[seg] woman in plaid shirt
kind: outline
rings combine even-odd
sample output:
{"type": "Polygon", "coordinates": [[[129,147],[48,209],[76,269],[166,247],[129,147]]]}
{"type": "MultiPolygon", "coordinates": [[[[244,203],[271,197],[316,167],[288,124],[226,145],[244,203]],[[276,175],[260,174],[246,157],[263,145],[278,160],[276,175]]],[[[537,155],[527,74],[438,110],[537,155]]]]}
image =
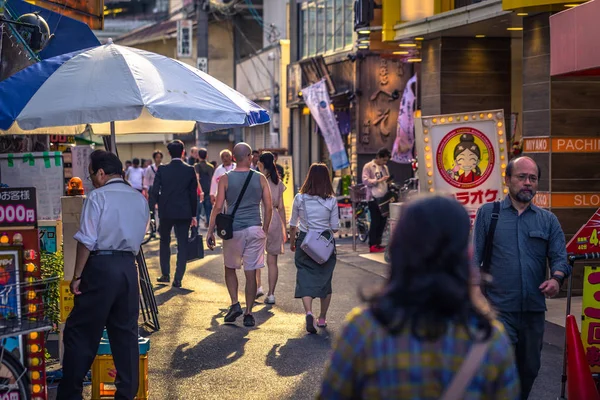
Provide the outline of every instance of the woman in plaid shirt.
{"type": "Polygon", "coordinates": [[[477,342],[490,341],[481,363],[460,398],[465,400],[478,399],[518,399],[520,395],[518,376],[511,346],[502,325],[491,316],[484,300],[471,297],[471,260],[469,249],[470,222],[467,212],[458,202],[447,197],[434,196],[420,199],[410,203],[404,208],[394,233],[390,249],[391,259],[391,274],[382,291],[371,299],[368,306],[355,309],[348,315],[346,324],[337,342],[321,388],[320,399],[419,399],[436,400],[440,399],[463,363],[472,345],[477,342]]]}

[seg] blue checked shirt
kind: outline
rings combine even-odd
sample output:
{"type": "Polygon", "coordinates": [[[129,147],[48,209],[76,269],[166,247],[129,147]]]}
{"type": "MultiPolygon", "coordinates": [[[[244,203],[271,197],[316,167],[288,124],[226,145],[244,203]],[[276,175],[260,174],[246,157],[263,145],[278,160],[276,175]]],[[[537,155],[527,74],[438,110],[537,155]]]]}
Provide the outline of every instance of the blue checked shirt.
{"type": "MultiPolygon", "coordinates": [[[[546,279],[548,265],[552,273],[561,270],[567,277],[571,272],[571,268],[567,261],[567,257],[564,234],[555,215],[532,204],[520,216],[507,195],[501,203],[499,217],[494,236],[490,273],[492,277],[492,283],[487,289],[487,297],[496,309],[503,312],[540,312],[546,310],[545,298],[539,287],[546,279]]],[[[484,204],[478,211],[474,231],[474,264],[479,267],[483,259],[486,236],[490,226],[493,203],[484,204]]]]}
{"type": "MultiPolygon", "coordinates": [[[[326,371],[318,399],[336,400],[341,399],[358,399],[439,400],[460,368],[473,342],[463,328],[450,327],[445,336],[435,342],[425,342],[412,337],[409,326],[400,334],[393,336],[379,323],[368,309],[356,308],[349,314],[344,328],[336,342],[332,357],[326,371]]],[[[521,396],[517,371],[513,356],[513,350],[501,324],[494,320],[490,346],[481,364],[461,399],[468,400],[490,400],[494,399],[517,400],[521,396]]],[[[472,321],[471,328],[475,327],[476,322],[472,321]]]]}

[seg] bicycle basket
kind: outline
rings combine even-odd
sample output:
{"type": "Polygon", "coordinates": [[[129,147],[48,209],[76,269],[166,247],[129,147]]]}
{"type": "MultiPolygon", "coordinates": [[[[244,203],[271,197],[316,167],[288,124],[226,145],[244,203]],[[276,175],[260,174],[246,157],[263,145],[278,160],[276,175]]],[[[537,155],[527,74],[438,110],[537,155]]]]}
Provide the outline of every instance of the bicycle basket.
{"type": "Polygon", "coordinates": [[[358,184],[350,187],[350,193],[351,201],[355,203],[364,202],[367,200],[367,187],[363,184],[358,184]]]}
{"type": "Polygon", "coordinates": [[[50,330],[52,327],[52,322],[45,316],[44,309],[44,302],[48,296],[49,292],[57,287],[59,278],[40,279],[30,278],[25,278],[24,282],[0,284],[0,338],[18,335],[22,335],[31,332],[38,332],[50,330]]]}

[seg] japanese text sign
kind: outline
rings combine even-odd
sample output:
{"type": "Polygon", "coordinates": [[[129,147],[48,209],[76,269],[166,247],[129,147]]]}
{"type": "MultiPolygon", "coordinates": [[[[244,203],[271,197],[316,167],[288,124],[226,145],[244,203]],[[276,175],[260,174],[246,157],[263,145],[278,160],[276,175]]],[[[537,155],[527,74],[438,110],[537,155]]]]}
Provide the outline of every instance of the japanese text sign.
{"type": "Polygon", "coordinates": [[[35,226],[37,222],[36,193],[36,188],[0,188],[0,226],[35,226]]]}
{"type": "Polygon", "coordinates": [[[70,281],[66,281],[62,280],[60,284],[60,320],[64,323],[72,310],[74,306],[74,296],[70,289],[70,281]]]}
{"type": "Polygon", "coordinates": [[[424,117],[416,121],[416,139],[419,162],[419,182],[422,191],[453,195],[467,210],[473,223],[477,210],[481,205],[501,199],[506,192],[503,175],[507,162],[507,153],[505,140],[504,115],[502,110],[495,110],[424,117]]]}
{"type": "Polygon", "coordinates": [[[583,254],[591,252],[600,252],[600,241],[598,236],[600,228],[600,209],[598,209],[590,219],[579,230],[571,239],[566,246],[567,250],[567,253],[574,254],[583,254]]]}
{"type": "Polygon", "coordinates": [[[600,276],[600,268],[596,267],[586,266],[584,274],[582,305],[582,312],[581,333],[583,345],[585,349],[587,360],[591,368],[592,373],[600,373],[600,276]]]}

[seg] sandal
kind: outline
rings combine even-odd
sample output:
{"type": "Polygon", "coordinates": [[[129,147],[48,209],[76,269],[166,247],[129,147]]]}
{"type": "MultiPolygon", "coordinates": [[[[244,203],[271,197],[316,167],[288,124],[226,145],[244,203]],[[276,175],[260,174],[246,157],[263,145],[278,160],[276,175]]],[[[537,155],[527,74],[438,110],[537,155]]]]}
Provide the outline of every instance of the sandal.
{"type": "Polygon", "coordinates": [[[326,328],[327,326],[327,322],[326,320],[322,318],[318,318],[317,323],[317,327],[322,328],[326,328]]]}

